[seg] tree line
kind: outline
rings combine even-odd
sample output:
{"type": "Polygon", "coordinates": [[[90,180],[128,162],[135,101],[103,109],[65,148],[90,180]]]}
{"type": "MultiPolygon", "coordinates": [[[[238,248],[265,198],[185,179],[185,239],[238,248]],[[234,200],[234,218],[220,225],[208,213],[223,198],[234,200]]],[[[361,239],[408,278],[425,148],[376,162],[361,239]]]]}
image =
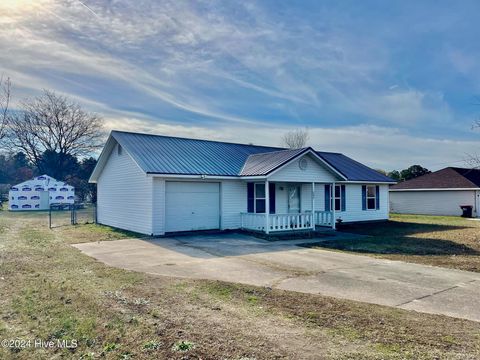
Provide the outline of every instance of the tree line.
{"type": "Polygon", "coordinates": [[[378,172],[382,173],[391,178],[399,182],[406,181],[426,174],[431,173],[431,171],[419,165],[414,165],[402,170],[394,170],[390,172],[385,171],[380,169],[377,169],[378,172]]]}
{"type": "Polygon", "coordinates": [[[21,100],[15,108],[11,109],[12,97],[12,85],[10,79],[1,77],[0,82],[0,151],[0,194],[5,194],[10,186],[29,179],[35,176],[45,174],[66,182],[75,187],[75,192],[81,202],[90,199],[96,201],[96,190],[94,185],[88,183],[88,179],[96,164],[96,159],[91,155],[103,145],[103,141],[105,134],[103,130],[103,120],[99,115],[83,110],[81,106],[73,100],[49,90],[45,90],[37,97],[21,100]]]}

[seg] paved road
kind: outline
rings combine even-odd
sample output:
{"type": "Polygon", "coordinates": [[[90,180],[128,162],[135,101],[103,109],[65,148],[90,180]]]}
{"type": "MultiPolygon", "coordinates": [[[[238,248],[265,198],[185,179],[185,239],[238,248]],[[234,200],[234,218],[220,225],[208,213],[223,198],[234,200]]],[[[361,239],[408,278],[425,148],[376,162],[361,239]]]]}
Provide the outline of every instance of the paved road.
{"type": "Polygon", "coordinates": [[[220,280],[330,296],[424,312],[433,313],[480,321],[480,274],[475,273],[373,258],[364,256],[300,247],[295,245],[302,241],[271,242],[240,234],[203,235],[147,240],[134,239],[78,244],[74,246],[83,252],[111,266],[160,275],[191,278],[220,280]]]}

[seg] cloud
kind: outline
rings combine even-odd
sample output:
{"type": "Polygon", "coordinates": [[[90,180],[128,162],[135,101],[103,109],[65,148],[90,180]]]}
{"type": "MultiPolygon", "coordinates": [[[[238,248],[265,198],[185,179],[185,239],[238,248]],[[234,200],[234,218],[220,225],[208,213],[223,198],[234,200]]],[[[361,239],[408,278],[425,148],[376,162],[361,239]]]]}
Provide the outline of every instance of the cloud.
{"type": "MultiPolygon", "coordinates": [[[[312,129],[312,144],[321,149],[340,151],[361,156],[361,160],[386,168],[400,167],[405,158],[432,164],[462,157],[464,152],[471,152],[474,144],[467,133],[471,119],[452,99],[455,88],[449,82],[459,72],[466,76],[474,70],[471,47],[441,44],[431,33],[456,34],[448,31],[456,21],[437,21],[426,19],[419,25],[399,11],[403,5],[397,3],[389,14],[353,7],[299,3],[270,5],[266,2],[183,1],[71,0],[38,0],[25,7],[0,5],[0,71],[11,77],[16,89],[15,99],[34,95],[40,88],[50,88],[73,97],[89,109],[104,114],[110,127],[120,127],[134,131],[151,129],[167,134],[276,145],[282,133],[296,126],[307,126],[312,129]],[[455,73],[443,64],[449,62],[455,73]],[[441,140],[443,136],[458,140],[441,140]]],[[[449,12],[444,12],[441,19],[449,19],[449,12]]],[[[436,14],[442,7],[435,7],[436,14]]]]}
{"type": "MultiPolygon", "coordinates": [[[[229,13],[232,9],[220,2],[207,7],[207,13],[190,3],[178,2],[89,2],[88,4],[73,0],[61,4],[52,1],[44,0],[32,11],[14,12],[2,17],[11,20],[0,39],[4,52],[0,59],[6,71],[60,73],[67,77],[86,76],[99,83],[106,80],[122,82],[116,86],[125,86],[190,114],[196,114],[219,121],[249,122],[262,118],[249,118],[242,109],[246,104],[228,93],[230,99],[209,95],[220,87],[231,88],[233,94],[238,87],[257,94],[256,106],[263,109],[264,113],[275,112],[274,101],[287,101],[291,108],[306,105],[311,108],[320,108],[328,102],[342,102],[346,99],[341,87],[369,79],[373,69],[377,70],[380,65],[379,56],[366,56],[353,45],[350,39],[335,33],[324,34],[309,26],[292,29],[269,18],[262,7],[249,4],[234,9],[242,15],[232,18],[229,13]],[[13,53],[16,59],[14,63],[8,61],[13,53]]],[[[62,91],[79,92],[66,84],[51,81],[51,85],[59,86],[62,91]]],[[[248,106],[254,97],[249,95],[248,106]]]]}
{"type": "Polygon", "coordinates": [[[454,117],[450,108],[444,99],[442,94],[433,92],[423,92],[415,90],[403,90],[396,88],[389,92],[366,94],[353,102],[352,106],[359,112],[369,117],[379,119],[399,125],[409,126],[421,123],[427,123],[432,126],[436,123],[448,122],[452,121],[454,117]]]}

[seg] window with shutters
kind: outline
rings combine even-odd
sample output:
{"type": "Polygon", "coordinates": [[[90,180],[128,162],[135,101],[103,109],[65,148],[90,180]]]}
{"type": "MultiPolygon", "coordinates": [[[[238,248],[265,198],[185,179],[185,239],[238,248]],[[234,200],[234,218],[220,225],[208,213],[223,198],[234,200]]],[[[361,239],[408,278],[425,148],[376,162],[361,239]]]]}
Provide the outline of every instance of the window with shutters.
{"type": "Polygon", "coordinates": [[[255,206],[255,213],[265,213],[266,209],[266,197],[265,184],[263,183],[258,183],[256,184],[255,185],[255,198],[254,202],[255,206]]]}
{"type": "Polygon", "coordinates": [[[376,186],[374,185],[369,185],[367,186],[366,187],[366,206],[367,210],[374,210],[377,208],[376,203],[377,199],[376,198],[376,186]]]}
{"type": "Polygon", "coordinates": [[[331,199],[331,207],[333,210],[333,204],[335,207],[335,211],[342,211],[342,196],[341,185],[335,185],[335,189],[334,193],[332,190],[330,193],[335,196],[332,196],[331,199]]]}

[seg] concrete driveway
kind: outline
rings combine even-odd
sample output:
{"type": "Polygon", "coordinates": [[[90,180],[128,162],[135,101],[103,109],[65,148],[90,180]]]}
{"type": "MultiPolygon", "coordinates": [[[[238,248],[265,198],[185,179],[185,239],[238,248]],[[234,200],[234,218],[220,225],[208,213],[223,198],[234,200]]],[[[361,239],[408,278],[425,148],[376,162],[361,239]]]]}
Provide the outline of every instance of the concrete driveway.
{"type": "Polygon", "coordinates": [[[480,321],[480,274],[462,271],[380,259],[364,256],[300,247],[295,244],[310,242],[305,240],[271,242],[240,234],[216,234],[153,239],[133,239],[79,244],[73,245],[86,254],[112,266],[158,275],[202,279],[220,280],[330,296],[424,312],[433,313],[480,321]]]}

